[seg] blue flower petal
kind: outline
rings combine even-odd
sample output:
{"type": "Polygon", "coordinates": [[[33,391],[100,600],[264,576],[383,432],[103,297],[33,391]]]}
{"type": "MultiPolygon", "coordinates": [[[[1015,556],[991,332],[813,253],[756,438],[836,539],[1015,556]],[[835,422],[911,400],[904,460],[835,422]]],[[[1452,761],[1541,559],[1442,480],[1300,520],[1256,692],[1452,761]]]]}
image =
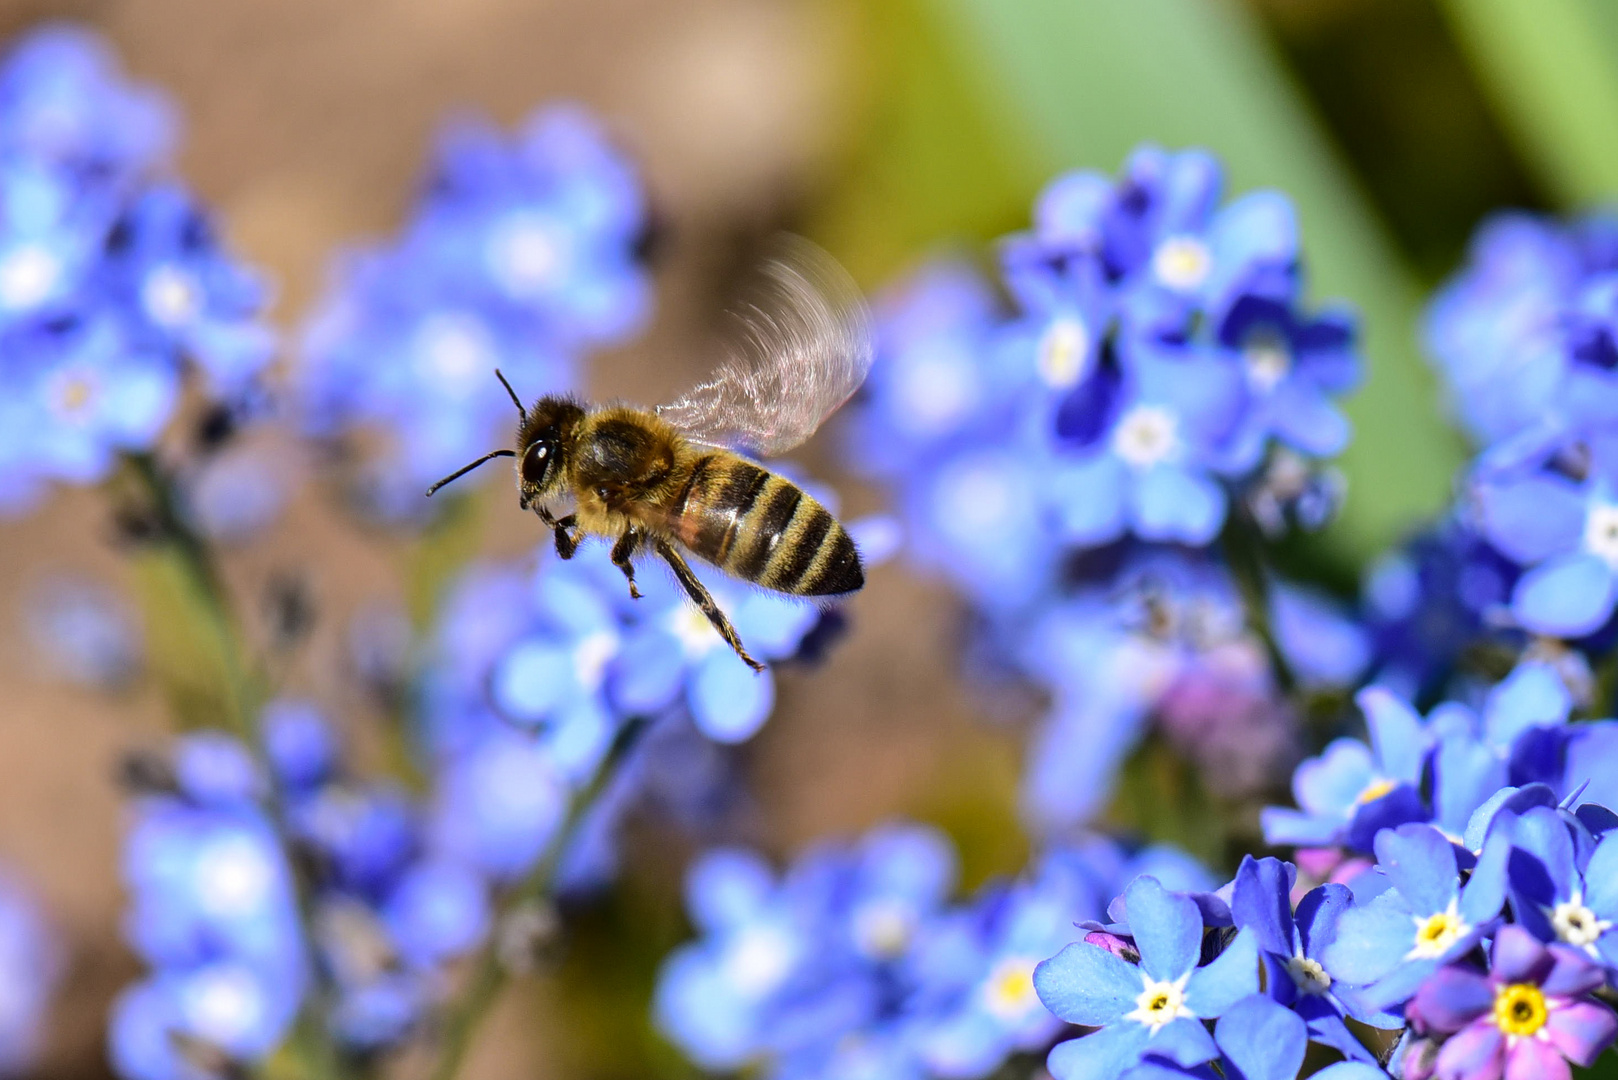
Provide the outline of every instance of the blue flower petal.
{"type": "Polygon", "coordinates": [[[1582,493],[1568,481],[1549,477],[1532,477],[1507,483],[1482,484],[1476,492],[1484,530],[1495,547],[1519,563],[1531,564],[1572,549],[1578,545],[1585,524],[1586,500],[1582,493]]]}
{"type": "Polygon", "coordinates": [[[1531,570],[1519,580],[1512,596],[1512,611],[1524,628],[1533,632],[1563,637],[1580,637],[1599,629],[1611,616],[1618,582],[1611,566],[1598,556],[1581,553],[1571,553],[1552,558],[1531,570]]]}
{"type": "Polygon", "coordinates": [[[1148,1041],[1148,1029],[1143,1025],[1132,1023],[1117,1023],[1104,1028],[1089,1035],[1057,1044],[1048,1054],[1047,1065],[1053,1080],[1114,1080],[1126,1069],[1138,1061],[1148,1041]]]}
{"type": "Polygon", "coordinates": [[[718,742],[733,743],[744,741],[755,733],[769,716],[774,700],[773,674],[768,670],[754,673],[733,651],[716,649],[703,659],[692,673],[688,694],[693,719],[702,733],[718,742]]]}
{"type": "Polygon", "coordinates": [[[1162,463],[1149,469],[1137,477],[1135,487],[1131,493],[1136,533],[1144,539],[1181,542],[1192,545],[1205,545],[1217,535],[1225,519],[1227,500],[1223,487],[1198,471],[1162,463]]]}
{"type": "Polygon", "coordinates": [[[1038,964],[1034,974],[1034,982],[1039,998],[1052,1013],[1067,1022],[1087,1026],[1099,1026],[1111,1024],[1133,1008],[1143,986],[1140,970],[1102,947],[1081,942],[1066,945],[1057,955],[1038,964]]]}
{"type": "Polygon", "coordinates": [[[1226,1074],[1233,1080],[1294,1080],[1302,1064],[1308,1041],[1306,1024],[1297,1014],[1263,996],[1255,995],[1236,1003],[1220,1017],[1215,1027],[1215,1039],[1227,1062],[1226,1074]]]}
{"type": "Polygon", "coordinates": [[[1258,951],[1256,933],[1242,929],[1214,961],[1194,971],[1186,987],[1186,1006],[1203,1019],[1214,1019],[1243,998],[1259,992],[1258,951]]]}
{"type": "Polygon", "coordinates": [[[1196,905],[1189,897],[1168,891],[1155,877],[1141,876],[1131,882],[1123,896],[1131,931],[1141,956],[1141,968],[1154,979],[1172,981],[1179,979],[1196,965],[1201,947],[1203,923],[1196,905]]]}

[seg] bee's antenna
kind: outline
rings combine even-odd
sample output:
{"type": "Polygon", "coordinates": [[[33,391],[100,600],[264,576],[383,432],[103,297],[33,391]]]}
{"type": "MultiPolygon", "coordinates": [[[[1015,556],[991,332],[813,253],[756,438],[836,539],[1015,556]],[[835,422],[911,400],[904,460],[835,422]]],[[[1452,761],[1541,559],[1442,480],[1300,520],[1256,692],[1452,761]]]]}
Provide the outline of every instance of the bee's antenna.
{"type": "Polygon", "coordinates": [[[495,374],[507,391],[513,402],[516,406],[522,421],[526,423],[526,410],[517,394],[501,371],[497,368],[495,374]]]}
{"type": "Polygon", "coordinates": [[[433,484],[426,492],[426,497],[431,497],[437,490],[477,468],[488,461],[498,457],[516,457],[516,451],[509,449],[501,449],[489,453],[433,484]]]}

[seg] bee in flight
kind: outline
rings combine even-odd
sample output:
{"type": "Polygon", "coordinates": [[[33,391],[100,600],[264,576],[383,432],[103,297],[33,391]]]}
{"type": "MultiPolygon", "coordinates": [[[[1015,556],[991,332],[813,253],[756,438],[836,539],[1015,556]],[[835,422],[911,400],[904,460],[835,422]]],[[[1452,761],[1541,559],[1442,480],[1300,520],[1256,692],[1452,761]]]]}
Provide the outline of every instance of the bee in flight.
{"type": "Polygon", "coordinates": [[[533,510],[553,533],[557,554],[569,560],[584,537],[599,536],[613,541],[611,559],[627,578],[631,596],[638,598],[633,560],[647,547],[669,565],[679,583],[727,643],[756,672],[763,667],[747,653],[732,625],[681,554],[686,550],[737,578],[783,593],[811,598],[856,592],[865,582],[860,557],[848,532],[819,502],[792,482],[741,455],[774,456],[801,444],[862,384],[873,357],[865,308],[853,283],[828,254],[795,238],[763,268],[761,296],[740,315],[743,333],[713,376],[672,403],[648,409],[622,404],[589,406],[566,396],[545,396],[526,409],[503,375],[496,372],[520,413],[515,448],[495,450],[431,486],[428,495],[495,457],[515,457],[520,507],[533,510]],[[551,504],[571,500],[572,510],[558,517],[551,504]]]}

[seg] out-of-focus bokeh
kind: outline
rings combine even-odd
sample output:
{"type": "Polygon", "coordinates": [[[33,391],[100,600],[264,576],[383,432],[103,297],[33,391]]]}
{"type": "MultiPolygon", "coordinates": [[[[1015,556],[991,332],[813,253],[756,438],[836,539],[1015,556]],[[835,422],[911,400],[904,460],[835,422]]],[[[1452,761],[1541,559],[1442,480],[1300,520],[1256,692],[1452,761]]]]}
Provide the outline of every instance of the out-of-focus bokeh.
{"type": "MultiPolygon", "coordinates": [[[[1051,175],[1079,165],[1113,172],[1137,143],[1208,147],[1226,161],[1230,193],[1274,185],[1296,201],[1314,297],[1343,297],[1359,307],[1368,377],[1345,407],[1357,430],[1342,459],[1347,501],[1330,531],[1288,544],[1284,558],[1338,588],[1351,588],[1369,555],[1442,506],[1465,452],[1417,345],[1421,297],[1459,264],[1476,223],[1495,208],[1576,209],[1618,195],[1618,14],[1597,0],[608,0],[542,3],[529,0],[278,0],[236,4],[187,0],[0,3],[0,36],[11,41],[48,22],[68,19],[106,36],[128,76],[170,96],[180,125],[178,172],[208,206],[233,252],[274,281],[269,319],[292,343],[328,283],[333,253],[398,234],[415,205],[442,125],[472,114],[509,129],[544,104],[582,104],[638,170],[648,203],[652,306],[645,330],[588,354],[583,381],[590,397],[666,401],[709,369],[726,326],[720,315],[779,229],[814,237],[874,293],[933,254],[956,252],[987,265],[986,242],[1026,226],[1030,201],[1051,175]]],[[[39,965],[60,975],[33,1076],[102,1077],[107,1008],[141,969],[122,936],[129,755],[164,752],[175,723],[171,690],[194,660],[193,630],[164,601],[176,580],[130,555],[99,488],[59,488],[31,515],[0,523],[0,866],[44,914],[60,947],[39,965]]],[[[726,763],[747,776],[745,806],[724,809],[724,836],[782,855],[901,813],[947,827],[960,847],[966,885],[1019,869],[1028,855],[1016,805],[1025,723],[1041,706],[1030,694],[986,689],[962,675],[965,608],[949,586],[892,562],[875,568],[823,664],[783,670],[770,723],[726,763]]],[[[354,634],[386,664],[391,637],[425,625],[455,567],[473,558],[522,558],[543,538],[501,482],[484,487],[423,539],[343,512],[327,459],[286,435],[265,435],[290,500],[268,528],[225,550],[223,577],[267,650],[279,619],[311,619],[308,637],[274,663],[278,690],[321,703],[366,770],[390,767],[387,709],[356,675],[354,634]]],[[[505,995],[470,1052],[468,1078],[692,1075],[646,1020],[658,960],[688,933],[677,890],[694,841],[653,812],[631,820],[626,873],[605,900],[572,914],[564,955],[505,995]]],[[[844,467],[829,438],[798,456],[853,520],[883,511],[887,493],[844,467]]],[[[426,1063],[406,1056],[394,1067],[415,1076],[426,1063]]],[[[259,482],[248,473],[218,481],[232,489],[259,482]]]]}

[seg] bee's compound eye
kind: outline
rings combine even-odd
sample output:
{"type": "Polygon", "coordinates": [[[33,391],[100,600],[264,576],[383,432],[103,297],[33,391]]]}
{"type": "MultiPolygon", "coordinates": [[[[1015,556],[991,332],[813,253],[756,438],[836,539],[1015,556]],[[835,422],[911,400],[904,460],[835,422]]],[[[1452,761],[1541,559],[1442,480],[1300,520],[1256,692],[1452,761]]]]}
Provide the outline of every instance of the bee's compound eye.
{"type": "Polygon", "coordinates": [[[543,441],[536,441],[529,446],[523,456],[521,467],[522,478],[527,484],[543,488],[552,464],[550,443],[543,441]]]}

